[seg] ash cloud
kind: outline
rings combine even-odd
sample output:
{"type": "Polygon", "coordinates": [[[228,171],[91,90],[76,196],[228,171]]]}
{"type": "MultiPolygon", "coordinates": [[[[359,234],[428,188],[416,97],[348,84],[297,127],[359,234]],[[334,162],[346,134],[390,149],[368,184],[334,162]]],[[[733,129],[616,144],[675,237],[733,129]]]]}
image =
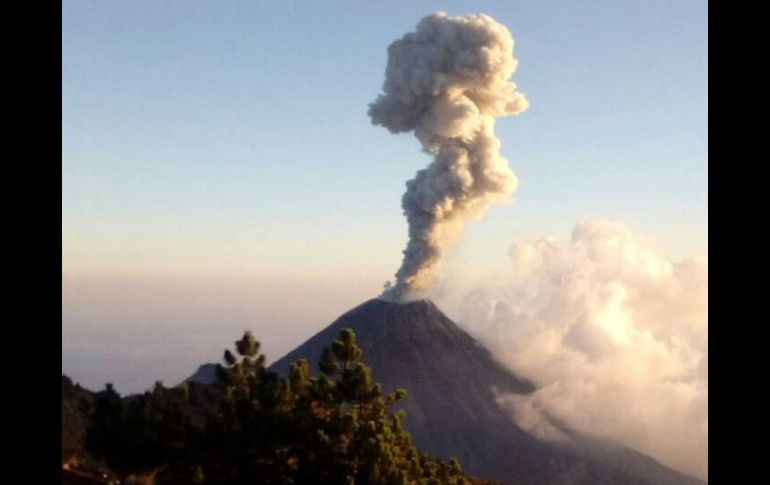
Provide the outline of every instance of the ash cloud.
{"type": "Polygon", "coordinates": [[[500,141],[494,134],[495,118],[519,113],[527,109],[529,103],[510,80],[517,66],[513,53],[514,42],[509,30],[484,14],[452,17],[441,11],[421,19],[415,31],[390,44],[383,93],[370,105],[369,114],[373,124],[385,127],[392,133],[414,132],[424,151],[434,157],[432,162],[408,182],[402,205],[409,227],[409,237],[402,264],[396,275],[395,284],[386,289],[383,298],[399,301],[407,298],[410,292],[424,290],[441,261],[443,249],[458,236],[463,220],[480,216],[490,205],[507,200],[517,187],[517,179],[504,158],[500,156],[500,141]]]}
{"type": "Polygon", "coordinates": [[[558,431],[547,424],[555,419],[573,429],[600,438],[613,439],[648,454],[667,465],[707,480],[708,470],[708,268],[705,257],[673,261],[659,254],[649,243],[621,223],[604,220],[588,220],[575,225],[570,243],[560,244],[550,240],[516,242],[511,251],[512,265],[503,284],[477,289],[464,295],[442,295],[440,302],[507,367],[537,383],[538,390],[531,396],[500,395],[499,401],[522,427],[545,439],[561,440],[558,431]]]}

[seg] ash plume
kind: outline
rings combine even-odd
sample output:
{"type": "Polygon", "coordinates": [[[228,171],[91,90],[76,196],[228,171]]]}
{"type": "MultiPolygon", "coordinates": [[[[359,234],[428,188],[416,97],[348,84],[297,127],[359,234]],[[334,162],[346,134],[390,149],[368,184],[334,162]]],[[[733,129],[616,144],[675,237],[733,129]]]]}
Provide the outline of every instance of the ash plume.
{"type": "Polygon", "coordinates": [[[514,41],[508,29],[485,14],[451,17],[441,11],[421,19],[416,29],[389,45],[384,92],[370,105],[369,112],[373,124],[385,127],[392,133],[413,132],[426,152],[435,158],[409,182],[401,203],[409,226],[409,239],[402,264],[396,275],[395,285],[388,287],[381,297],[396,301],[404,300],[410,291],[425,289],[441,260],[443,248],[458,236],[463,220],[479,216],[492,204],[506,200],[517,188],[517,178],[500,152],[500,141],[494,134],[495,118],[522,112],[529,106],[526,99],[509,80],[518,65],[513,53],[514,41]]]}

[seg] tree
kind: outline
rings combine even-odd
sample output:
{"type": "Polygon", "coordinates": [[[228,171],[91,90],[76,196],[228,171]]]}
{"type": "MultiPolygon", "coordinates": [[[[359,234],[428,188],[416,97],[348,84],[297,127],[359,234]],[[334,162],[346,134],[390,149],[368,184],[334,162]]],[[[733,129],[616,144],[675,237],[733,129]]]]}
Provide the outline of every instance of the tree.
{"type": "Polygon", "coordinates": [[[363,350],[357,345],[354,331],[345,328],[329,348],[324,349],[319,362],[320,376],[314,377],[306,360],[300,360],[292,364],[288,376],[283,378],[264,367],[264,355],[258,355],[259,344],[248,332],[235,344],[239,358],[226,350],[224,359],[226,364],[221,373],[225,389],[222,426],[227,428],[228,442],[237,443],[240,450],[229,449],[225,456],[237,456],[240,464],[225,459],[222,470],[239,469],[240,477],[230,476],[232,483],[251,483],[268,478],[271,483],[363,483],[390,484],[423,483],[466,483],[457,460],[446,463],[430,457],[420,451],[412,444],[411,437],[403,428],[404,411],[390,413],[391,405],[406,396],[406,391],[399,389],[387,395],[383,394],[382,387],[373,380],[371,369],[362,362],[363,350]],[[248,466],[242,466],[244,459],[252,461],[248,466]]]}
{"type": "Polygon", "coordinates": [[[390,411],[393,404],[407,395],[403,388],[384,395],[381,385],[375,382],[352,330],[346,329],[319,357],[320,376],[313,376],[308,362],[303,359],[292,364],[288,375],[283,377],[265,367],[265,356],[259,353],[260,344],[249,331],[235,343],[235,351],[226,350],[219,368],[218,398],[215,407],[198,407],[193,386],[185,385],[167,390],[158,382],[153,390],[126,403],[110,388],[98,395],[96,427],[92,432],[93,444],[101,447],[101,456],[117,471],[124,473],[157,470],[156,481],[161,484],[185,484],[196,483],[233,485],[262,483],[279,484],[323,483],[338,484],[453,484],[468,483],[456,459],[446,462],[433,458],[418,450],[403,427],[404,413],[390,411]]]}
{"type": "Polygon", "coordinates": [[[122,475],[149,473],[160,469],[186,467],[193,453],[200,446],[203,430],[193,422],[194,409],[189,406],[189,387],[184,385],[169,389],[164,387],[161,382],[156,382],[152,390],[140,395],[122,398],[109,383],[103,391],[96,393],[91,425],[88,430],[88,449],[92,456],[102,461],[112,470],[122,475]]]}

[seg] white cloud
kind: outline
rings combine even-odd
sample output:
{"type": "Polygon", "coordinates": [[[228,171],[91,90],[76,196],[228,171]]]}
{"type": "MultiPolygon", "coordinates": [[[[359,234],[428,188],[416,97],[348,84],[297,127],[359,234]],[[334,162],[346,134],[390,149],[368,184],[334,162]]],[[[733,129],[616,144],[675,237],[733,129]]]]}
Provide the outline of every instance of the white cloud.
{"type": "Polygon", "coordinates": [[[530,397],[501,396],[500,402],[511,409],[520,425],[541,436],[555,438],[543,415],[552,416],[581,432],[618,441],[650,455],[670,466],[703,478],[707,477],[708,435],[708,301],[708,266],[705,257],[672,262],[657,252],[650,244],[622,224],[604,220],[588,220],[577,224],[567,245],[548,240],[518,242],[511,248],[512,266],[505,284],[476,289],[460,298],[445,293],[440,303],[512,370],[535,381],[539,389],[530,397]]]}

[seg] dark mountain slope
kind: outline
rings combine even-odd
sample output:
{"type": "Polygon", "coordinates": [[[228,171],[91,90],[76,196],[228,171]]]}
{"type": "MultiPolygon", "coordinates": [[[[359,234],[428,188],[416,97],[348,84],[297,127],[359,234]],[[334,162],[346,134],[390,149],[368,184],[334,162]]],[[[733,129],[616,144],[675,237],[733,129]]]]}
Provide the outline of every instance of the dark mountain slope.
{"type": "Polygon", "coordinates": [[[341,329],[352,327],[364,352],[364,360],[372,367],[375,380],[382,383],[386,391],[401,387],[407,389],[408,396],[401,406],[407,413],[405,424],[418,447],[441,458],[458,457],[466,472],[517,484],[560,485],[695,485],[703,482],[665,467],[648,456],[626,448],[575,435],[576,445],[569,449],[532,437],[513,422],[508,412],[499,408],[495,402],[493,388],[521,394],[532,392],[534,388],[531,383],[510,373],[494,360],[487,350],[450,320],[430,301],[421,301],[399,304],[373,299],[351,310],[296,349],[274,363],[271,368],[285,375],[291,362],[305,357],[315,366],[324,347],[337,338],[341,329]]]}

